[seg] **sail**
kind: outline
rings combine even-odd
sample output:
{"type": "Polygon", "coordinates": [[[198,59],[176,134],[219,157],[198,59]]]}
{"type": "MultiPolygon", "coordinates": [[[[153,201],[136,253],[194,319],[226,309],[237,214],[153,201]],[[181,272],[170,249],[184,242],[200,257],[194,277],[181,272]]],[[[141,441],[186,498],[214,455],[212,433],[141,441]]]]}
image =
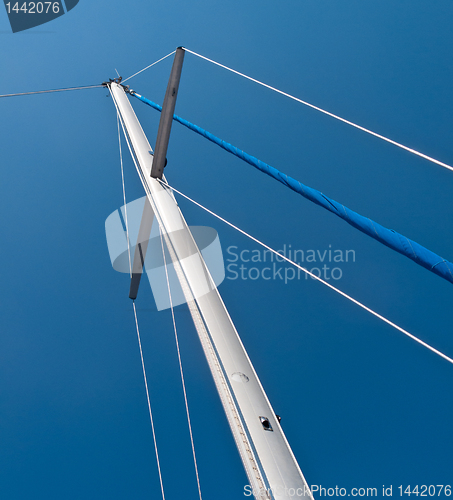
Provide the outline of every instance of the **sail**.
{"type": "Polygon", "coordinates": [[[250,488],[256,498],[281,500],[296,497],[312,498],[310,490],[257,375],[193,237],[171,191],[150,175],[153,161],[152,150],[122,86],[112,81],[109,87],[118,112],[128,138],[140,178],[163,235],[164,240],[172,260],[226,415],[249,481],[250,488]],[[188,255],[192,258],[182,258],[188,255]]]}

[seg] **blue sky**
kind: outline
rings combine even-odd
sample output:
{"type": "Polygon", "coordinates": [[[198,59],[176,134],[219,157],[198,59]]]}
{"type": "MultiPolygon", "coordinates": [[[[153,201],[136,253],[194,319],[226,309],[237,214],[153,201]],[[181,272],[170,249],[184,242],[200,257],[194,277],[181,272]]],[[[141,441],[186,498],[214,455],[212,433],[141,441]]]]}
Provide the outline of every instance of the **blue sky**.
{"type": "MultiPolygon", "coordinates": [[[[2,223],[0,310],[0,489],[4,499],[159,499],[159,487],[131,305],[128,296],[128,277],[112,270],[105,240],[104,219],[123,203],[114,106],[103,88],[85,91],[1,99],[2,180],[0,184],[2,223]]],[[[451,164],[453,7],[450,1],[372,1],[206,2],[129,2],[81,0],[71,12],[48,24],[12,35],[5,12],[0,17],[2,83],[0,94],[100,83],[119,72],[126,77],[182,45],[451,164]]],[[[309,484],[331,487],[374,487],[407,485],[452,484],[452,366],[312,280],[226,280],[219,288],[309,484]]],[[[452,261],[453,181],[452,173],[186,54],[176,113],[361,213],[400,232],[452,261]]],[[[277,249],[290,244],[296,250],[354,249],[356,260],[344,265],[337,286],[444,352],[453,356],[451,317],[452,285],[352,228],[199,137],[175,124],[168,154],[167,178],[174,186],[277,249]]],[[[155,312],[150,287],[142,286],[137,304],[167,498],[198,498],[169,312],[155,312]]],[[[246,478],[186,307],[180,306],[176,312],[204,498],[241,499],[246,478]]],[[[179,202],[189,224],[216,227],[223,248],[255,249],[252,243],[184,200],[179,202]]],[[[168,59],[129,81],[136,91],[161,104],[172,62],[168,59]]],[[[160,114],[136,101],[132,103],[153,145],[160,114]]],[[[129,157],[125,161],[128,201],[144,194],[129,157]]]]}

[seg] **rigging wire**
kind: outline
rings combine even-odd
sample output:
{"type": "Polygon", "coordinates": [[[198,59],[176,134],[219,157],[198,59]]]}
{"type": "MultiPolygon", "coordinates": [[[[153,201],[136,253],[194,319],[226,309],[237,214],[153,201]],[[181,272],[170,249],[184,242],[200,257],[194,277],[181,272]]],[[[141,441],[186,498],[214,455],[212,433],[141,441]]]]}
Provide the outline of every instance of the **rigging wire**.
{"type": "Polygon", "coordinates": [[[339,116],[326,110],[278,89],[251,77],[222,64],[215,61],[195,52],[183,47],[185,51],[238,75],[260,85],[265,87],[289,98],[307,106],[331,117],[369,134],[394,145],[433,163],[450,170],[453,171],[453,167],[436,159],[384,136],[339,116]]]}
{"type": "MultiPolygon", "coordinates": [[[[139,327],[135,303],[135,301],[132,302],[135,321],[138,342],[145,387],[149,412],[154,445],[159,478],[162,497],[163,500],[165,500],[164,490],[161,470],[154,424],[146,373],[144,361],[139,327]]],[[[118,131],[119,149],[121,169],[123,194],[125,216],[126,232],[128,251],[130,275],[132,276],[131,254],[130,247],[130,243],[128,226],[127,207],[123,164],[120,129],[120,118],[119,111],[117,108],[117,119],[118,131]]]]}
{"type": "Polygon", "coordinates": [[[270,247],[256,238],[215,213],[173,187],[159,179],[158,179],[161,184],[184,197],[186,199],[204,210],[231,227],[249,238],[281,258],[288,262],[320,282],[360,307],[386,323],[426,348],[453,364],[453,359],[433,347],[386,318],[352,297],[306,269],[290,259],[270,247]]]}
{"type": "Polygon", "coordinates": [[[92,85],[88,86],[85,86],[75,87],[56,89],[37,91],[18,93],[0,95],[0,98],[18,96],[37,94],[49,93],[67,91],[80,90],[84,89],[99,88],[104,88],[104,86],[102,85],[92,85]]]}
{"type": "Polygon", "coordinates": [[[159,224],[159,229],[162,251],[169,298],[174,331],[178,357],[181,379],[186,411],[193,457],[196,476],[199,496],[200,500],[202,500],[202,496],[195,450],[190,416],[187,396],[185,383],[180,350],[173,305],[169,279],[166,259],[162,235],[162,229],[159,224]]]}
{"type": "Polygon", "coordinates": [[[130,273],[130,277],[132,277],[132,268],[131,257],[130,244],[128,224],[127,209],[125,186],[124,175],[123,162],[120,129],[120,123],[119,114],[117,110],[117,120],[118,134],[119,150],[121,170],[122,183],[123,197],[125,217],[126,233],[128,253],[129,267],[130,273]]]}
{"type": "Polygon", "coordinates": [[[160,59],[149,65],[144,68],[136,73],[130,76],[124,80],[122,80],[122,83],[124,83],[144,71],[160,62],[169,57],[177,51],[175,50],[160,59]]]}
{"type": "Polygon", "coordinates": [[[150,398],[144,361],[140,336],[137,316],[135,304],[135,301],[132,301],[136,327],[137,335],[139,346],[140,355],[145,386],[147,398],[149,412],[154,444],[159,478],[162,496],[162,499],[165,500],[164,490],[162,476],[158,452],[157,445],[154,423],[152,414],[150,398]]]}

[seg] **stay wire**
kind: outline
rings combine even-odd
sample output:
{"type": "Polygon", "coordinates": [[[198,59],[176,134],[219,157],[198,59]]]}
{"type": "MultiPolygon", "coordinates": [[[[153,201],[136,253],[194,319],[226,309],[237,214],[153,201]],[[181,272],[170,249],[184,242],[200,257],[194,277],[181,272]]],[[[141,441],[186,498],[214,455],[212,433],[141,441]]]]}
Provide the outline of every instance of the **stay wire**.
{"type": "Polygon", "coordinates": [[[144,68],[136,73],[130,76],[121,82],[122,83],[124,83],[132,78],[160,62],[169,57],[177,51],[175,50],[160,59],[149,65],[144,68]]]}
{"type": "Polygon", "coordinates": [[[165,500],[164,490],[162,476],[160,462],[158,453],[156,436],[151,406],[148,386],[143,354],[138,322],[136,310],[135,301],[132,301],[135,320],[138,341],[141,361],[148,405],[153,438],[156,457],[157,465],[162,497],[163,500],[165,500]]]}
{"type": "Polygon", "coordinates": [[[196,476],[199,496],[200,500],[202,500],[201,488],[196,457],[191,423],[188,402],[186,390],[183,370],[181,357],[176,325],[173,305],[168,272],[166,259],[162,235],[162,229],[159,224],[159,229],[164,265],[166,278],[173,324],[178,357],[181,379],[186,411],[190,437],[193,457],[196,476]]]}
{"type": "MultiPolygon", "coordinates": [[[[164,500],[165,500],[165,497],[162,476],[156,437],[153,417],[150,399],[145,366],[143,355],[140,333],[136,309],[135,301],[132,302],[140,356],[142,369],[145,387],[150,419],[154,445],[162,498],[164,500]]],[[[120,129],[120,118],[119,111],[117,108],[117,121],[118,129],[119,149],[121,169],[123,194],[127,242],[128,250],[129,264],[130,276],[132,276],[132,270],[131,257],[129,233],[128,226],[127,207],[123,164],[120,129]]]]}
{"type": "Polygon", "coordinates": [[[453,359],[433,347],[401,327],[352,297],[306,269],[262,242],[248,233],[233,224],[184,194],[180,191],[159,179],[159,182],[163,185],[182,196],[186,199],[204,210],[231,227],[273,253],[296,267],[336,292],[389,325],[436,354],[453,364],[453,359]]]}
{"type": "Polygon", "coordinates": [[[402,144],[387,137],[377,133],[328,111],[280,90],[267,84],[242,73],[227,66],[217,62],[202,55],[183,47],[185,51],[238,75],[260,85],[287,97],[340,121],[371,135],[394,145],[411,153],[440,166],[453,171],[453,167],[432,157],[418,151],[402,144]]]}
{"type": "Polygon", "coordinates": [[[121,141],[120,128],[120,122],[119,113],[117,110],[117,124],[118,132],[119,150],[121,170],[122,182],[123,197],[125,217],[126,233],[128,254],[130,277],[132,277],[132,268],[131,257],[130,244],[128,224],[127,210],[126,193],[125,188],[124,173],[123,162],[121,141]]]}
{"type": "Polygon", "coordinates": [[[89,86],[85,86],[75,87],[56,89],[37,91],[18,93],[0,95],[0,98],[18,96],[49,93],[57,92],[70,91],[86,89],[97,88],[102,88],[105,86],[101,85],[91,85],[89,86]]]}

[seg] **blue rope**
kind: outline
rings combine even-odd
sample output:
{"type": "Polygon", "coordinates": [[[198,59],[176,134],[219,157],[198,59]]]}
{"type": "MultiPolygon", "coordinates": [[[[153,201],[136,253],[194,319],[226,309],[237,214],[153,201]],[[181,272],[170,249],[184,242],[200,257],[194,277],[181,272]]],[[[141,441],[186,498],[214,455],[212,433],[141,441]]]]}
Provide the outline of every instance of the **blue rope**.
{"type": "MultiPolygon", "coordinates": [[[[305,185],[256,158],[217,137],[198,126],[174,114],[173,119],[243,160],[254,167],[272,177],[304,197],[338,216],[354,227],[390,248],[409,258],[418,264],[448,281],[453,283],[453,264],[428,249],[393,230],[388,229],[366,217],[360,215],[328,197],[319,191],[305,185]]],[[[133,96],[157,110],[161,111],[162,107],[155,103],[132,91],[133,96]]]]}

